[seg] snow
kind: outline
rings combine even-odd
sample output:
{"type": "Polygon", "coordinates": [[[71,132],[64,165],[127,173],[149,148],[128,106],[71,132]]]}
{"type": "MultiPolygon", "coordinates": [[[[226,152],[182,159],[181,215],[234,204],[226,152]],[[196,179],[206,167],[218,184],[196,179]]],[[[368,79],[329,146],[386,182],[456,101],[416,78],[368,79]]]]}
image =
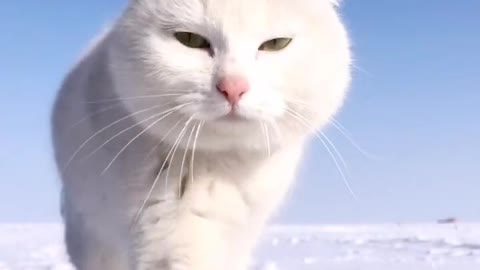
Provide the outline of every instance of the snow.
{"type": "MultiPolygon", "coordinates": [[[[461,224],[394,224],[372,225],[334,225],[304,226],[273,226],[266,231],[256,253],[251,269],[258,270],[398,270],[480,270],[480,224],[461,224]]],[[[63,246],[62,226],[58,224],[0,224],[0,270],[73,270],[68,262],[63,246]]]]}

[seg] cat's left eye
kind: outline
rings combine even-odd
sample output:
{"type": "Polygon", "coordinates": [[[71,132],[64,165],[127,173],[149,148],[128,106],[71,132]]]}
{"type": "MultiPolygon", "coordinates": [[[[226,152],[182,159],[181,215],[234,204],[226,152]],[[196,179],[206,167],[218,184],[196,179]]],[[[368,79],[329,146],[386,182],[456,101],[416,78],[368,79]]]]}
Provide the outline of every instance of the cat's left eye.
{"type": "Polygon", "coordinates": [[[207,39],[197,34],[189,32],[178,32],[174,34],[176,39],[185,46],[196,49],[208,49],[210,48],[210,44],[207,39]]]}
{"type": "Polygon", "coordinates": [[[259,50],[266,51],[277,51],[281,50],[285,48],[291,43],[292,39],[290,38],[274,38],[276,39],[272,39],[265,42],[259,47],[259,50]]]}

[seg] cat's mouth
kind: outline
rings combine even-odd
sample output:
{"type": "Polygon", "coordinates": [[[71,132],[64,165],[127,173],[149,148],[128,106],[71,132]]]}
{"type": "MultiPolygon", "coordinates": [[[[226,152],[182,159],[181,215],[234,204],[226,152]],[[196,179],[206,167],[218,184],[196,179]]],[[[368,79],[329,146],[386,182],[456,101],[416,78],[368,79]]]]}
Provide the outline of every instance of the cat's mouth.
{"type": "Polygon", "coordinates": [[[235,110],[231,110],[230,112],[216,119],[219,121],[226,122],[249,122],[253,120],[249,118],[244,115],[240,114],[239,112],[235,110]]]}

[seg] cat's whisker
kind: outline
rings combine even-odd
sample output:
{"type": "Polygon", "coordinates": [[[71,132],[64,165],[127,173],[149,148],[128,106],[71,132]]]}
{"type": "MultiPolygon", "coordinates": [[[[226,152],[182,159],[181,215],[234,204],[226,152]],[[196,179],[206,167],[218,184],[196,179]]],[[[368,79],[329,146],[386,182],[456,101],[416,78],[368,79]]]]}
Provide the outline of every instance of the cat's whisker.
{"type": "Polygon", "coordinates": [[[352,67],[357,70],[364,73],[365,74],[371,77],[374,77],[374,75],[368,71],[357,65],[353,63],[351,63],[351,67],[352,67]]]}
{"type": "Polygon", "coordinates": [[[183,119],[180,119],[163,135],[161,139],[145,156],[144,161],[146,161],[158,148],[176,127],[181,123],[183,119]]]}
{"type": "Polygon", "coordinates": [[[156,123],[168,116],[172,114],[178,106],[176,107],[153,115],[145,119],[135,123],[135,124],[119,132],[115,135],[110,138],[98,147],[88,155],[84,158],[85,160],[91,157],[92,156],[110,142],[114,140],[116,138],[128,131],[136,127],[141,125],[146,122],[165,114],[167,114],[165,116],[160,118],[159,120],[154,122],[156,123]]]}
{"type": "MultiPolygon", "coordinates": [[[[342,165],[348,173],[348,168],[347,163],[343,157],[340,153],[337,148],[324,132],[323,132],[319,129],[315,129],[316,133],[324,138],[327,143],[331,146],[334,152],[340,160],[340,161],[342,165]]],[[[309,122],[301,113],[293,111],[294,113],[306,123],[310,123],[309,122]]]]}
{"type": "Polygon", "coordinates": [[[309,108],[310,104],[302,100],[296,98],[290,97],[286,97],[287,104],[288,103],[293,103],[298,105],[307,106],[308,106],[309,108]]]}
{"type": "Polygon", "coordinates": [[[278,124],[275,120],[273,120],[269,122],[271,123],[271,124],[274,129],[275,133],[277,137],[277,138],[281,138],[282,137],[281,134],[280,128],[278,124]]]}
{"type": "Polygon", "coordinates": [[[166,111],[166,115],[165,115],[160,118],[156,120],[133,138],[116,154],[112,160],[102,172],[101,175],[104,175],[112,165],[115,161],[127,148],[132,143],[138,138],[158,123],[164,119],[168,116],[179,110],[183,107],[188,105],[191,103],[187,103],[185,104],[179,105],[166,111]]]}
{"type": "Polygon", "coordinates": [[[161,76],[162,70],[160,69],[154,68],[150,68],[145,71],[145,77],[148,78],[152,78],[152,77],[154,78],[159,76],[160,74],[161,76]]]}
{"type": "Polygon", "coordinates": [[[297,115],[297,113],[289,108],[287,108],[286,112],[293,118],[295,119],[301,124],[308,128],[313,130],[315,135],[323,145],[331,157],[343,181],[349,192],[355,200],[359,200],[356,194],[353,190],[347,179],[337,159],[333,153],[329,146],[319,134],[317,129],[311,127],[311,125],[303,119],[297,115]]]}
{"type": "MultiPolygon", "coordinates": [[[[331,146],[334,152],[338,157],[340,160],[340,161],[345,169],[346,170],[348,170],[348,167],[345,160],[336,147],[332,142],[326,135],[326,134],[319,129],[315,129],[315,132],[324,138],[327,143],[331,146]]],[[[310,127],[311,125],[305,116],[304,116],[300,113],[290,108],[290,110],[293,114],[294,113],[306,123],[309,124],[310,127]]]]}
{"type": "Polygon", "coordinates": [[[366,157],[370,159],[376,159],[376,160],[380,159],[379,157],[373,154],[366,150],[357,143],[353,138],[351,134],[339,121],[332,117],[330,123],[330,124],[338,130],[358,151],[366,157]]]}
{"type": "MultiPolygon", "coordinates": [[[[353,138],[351,134],[339,121],[332,117],[330,117],[329,123],[334,127],[346,138],[348,142],[352,144],[353,147],[366,157],[370,159],[381,159],[372,154],[366,150],[357,143],[353,138]]],[[[289,98],[288,101],[293,104],[295,104],[304,108],[311,111],[315,111],[311,106],[311,105],[307,103],[302,101],[298,101],[294,99],[289,98]]]]}
{"type": "MultiPolygon", "coordinates": [[[[141,215],[147,204],[159,180],[161,175],[168,163],[168,161],[174,150],[176,145],[177,145],[183,136],[184,131],[188,123],[188,121],[187,120],[184,127],[180,132],[172,146],[170,148],[152,184],[146,195],[145,199],[144,199],[131,224],[131,229],[133,229],[139,220],[141,215]]],[[[166,179],[165,189],[165,193],[168,189],[168,179],[166,179]]],[[[167,166],[170,167],[171,165],[167,166]]]]}
{"type": "Polygon", "coordinates": [[[119,119],[102,128],[96,132],[84,141],[74,152],[70,157],[65,164],[62,169],[62,174],[66,173],[65,172],[71,164],[72,162],[82,149],[92,140],[97,136],[106,130],[115,125],[119,123],[136,115],[156,109],[160,107],[165,106],[165,104],[161,104],[159,105],[151,106],[151,107],[137,111],[119,119]]]}
{"type": "MultiPolygon", "coordinates": [[[[267,124],[271,124],[274,129],[276,137],[280,139],[281,135],[280,129],[278,125],[275,120],[275,119],[272,118],[267,120],[261,120],[263,119],[258,120],[260,126],[262,130],[262,134],[263,134],[266,146],[267,156],[267,158],[271,156],[271,146],[272,146],[271,142],[271,138],[268,126],[270,126],[267,124]]],[[[262,108],[260,106],[250,105],[254,108],[259,111],[262,111],[262,108]]]]}
{"type": "MultiPolygon", "coordinates": [[[[271,120],[266,120],[266,124],[268,128],[268,124],[270,124],[274,131],[275,132],[271,135],[274,135],[275,140],[274,141],[277,145],[280,141],[281,144],[282,137],[282,133],[280,130],[280,128],[276,120],[274,119],[269,119],[271,120]]],[[[270,135],[270,141],[272,141],[270,135]]]]}
{"type": "MultiPolygon", "coordinates": [[[[324,132],[323,133],[320,129],[316,128],[315,131],[324,138],[327,142],[333,149],[334,151],[340,159],[340,160],[345,168],[347,168],[346,162],[340,153],[335,146],[324,132]]],[[[303,115],[299,112],[293,109],[294,108],[289,108],[290,111],[294,113],[306,123],[307,123],[311,126],[308,119],[303,115]]]]}
{"type": "Polygon", "coordinates": [[[261,126],[265,141],[265,144],[267,153],[267,158],[271,156],[271,147],[270,143],[269,132],[268,128],[264,122],[260,120],[260,122],[259,120],[261,126]]]}
{"type": "MultiPolygon", "coordinates": [[[[190,123],[193,119],[193,117],[190,117],[186,122],[179,136],[179,140],[177,141],[176,141],[173,153],[170,158],[170,165],[172,165],[173,164],[175,155],[181,142],[187,131],[187,129],[190,123]]],[[[166,175],[165,180],[166,178],[165,190],[168,190],[168,183],[170,176],[170,169],[174,166],[169,166],[167,169],[166,175]]]]}
{"type": "Polygon", "coordinates": [[[323,137],[332,148],[333,150],[336,154],[339,157],[340,161],[347,172],[348,174],[348,168],[347,164],[345,160],[341,154],[338,150],[337,148],[324,132],[318,130],[319,134],[323,137]]]}
{"type": "Polygon", "coordinates": [[[120,104],[115,104],[99,110],[89,114],[84,117],[78,121],[74,123],[74,124],[63,131],[65,133],[63,134],[68,134],[73,129],[85,121],[95,116],[99,115],[103,113],[111,110],[124,104],[118,103],[120,104]]]}
{"type": "Polygon", "coordinates": [[[189,146],[195,130],[199,124],[197,123],[195,123],[191,130],[190,134],[187,140],[187,143],[185,147],[184,153],[181,164],[180,168],[179,181],[179,194],[178,198],[180,198],[182,197],[183,189],[184,187],[182,186],[183,182],[183,174],[186,158],[189,148],[189,146]]]}
{"type": "Polygon", "coordinates": [[[185,95],[187,93],[191,93],[186,91],[183,93],[175,93],[163,94],[149,95],[135,96],[120,98],[107,99],[103,99],[92,101],[85,101],[85,103],[90,104],[106,103],[113,102],[119,102],[128,100],[143,99],[157,98],[164,97],[172,97],[185,95]]]}
{"type": "MultiPolygon", "coordinates": [[[[154,181],[154,185],[156,185],[156,182],[158,182],[160,175],[162,172],[165,166],[165,164],[167,164],[171,157],[177,145],[180,141],[182,138],[188,124],[188,120],[184,123],[184,127],[182,128],[177,136],[177,137],[170,149],[158,174],[154,181]]],[[[166,192],[168,189],[168,177],[167,178],[166,176],[165,187],[164,186],[166,192]]],[[[168,167],[172,167],[170,163],[168,167]]],[[[167,176],[168,176],[168,168],[167,170],[167,176]]]]}
{"type": "Polygon", "coordinates": [[[347,136],[351,136],[351,132],[346,128],[337,120],[332,116],[330,118],[330,123],[339,130],[343,134],[347,136]]]}
{"type": "Polygon", "coordinates": [[[201,121],[197,128],[193,144],[191,158],[190,171],[191,179],[192,184],[194,180],[194,163],[196,147],[199,136],[200,130],[203,126],[205,123],[205,121],[201,121]]]}
{"type": "Polygon", "coordinates": [[[195,130],[199,124],[195,124],[192,128],[192,131],[190,131],[190,135],[188,137],[187,141],[187,145],[185,146],[185,150],[183,153],[182,163],[180,167],[179,183],[179,190],[180,192],[178,197],[180,198],[182,197],[183,189],[184,187],[182,186],[183,172],[185,164],[185,160],[187,159],[188,148],[190,145],[191,139],[192,141],[193,134],[195,131],[195,130]]]}

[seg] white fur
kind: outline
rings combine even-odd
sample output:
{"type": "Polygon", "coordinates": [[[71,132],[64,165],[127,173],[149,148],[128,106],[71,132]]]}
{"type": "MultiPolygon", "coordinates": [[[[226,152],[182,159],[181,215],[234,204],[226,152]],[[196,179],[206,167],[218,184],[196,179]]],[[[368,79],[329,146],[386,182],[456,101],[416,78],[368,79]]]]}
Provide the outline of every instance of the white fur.
{"type": "Polygon", "coordinates": [[[335,8],[340,1],[326,0],[137,0],[131,2],[124,14],[69,75],[65,81],[54,112],[54,137],[57,161],[62,171],[65,194],[64,214],[67,225],[67,242],[72,260],[79,269],[233,270],[245,270],[262,228],[278,207],[293,183],[304,147],[315,130],[323,127],[342,105],[350,79],[350,55],[348,37],[335,8]],[[120,111],[134,114],[127,120],[137,124],[144,136],[107,130],[103,139],[95,135],[91,142],[87,140],[101,128],[100,122],[110,123],[117,119],[113,113],[92,114],[88,96],[98,101],[104,98],[122,98],[120,111]],[[250,89],[239,102],[237,113],[246,120],[221,120],[230,110],[228,103],[214,86],[222,75],[237,75],[248,79],[250,89]],[[202,35],[210,41],[213,53],[185,47],[172,36],[175,31],[189,31],[202,35]],[[169,162],[168,172],[162,172],[149,201],[133,231],[129,229],[168,152],[176,141],[179,145],[175,155],[169,162]],[[276,37],[292,37],[292,43],[283,50],[276,52],[257,51],[263,42],[276,37]],[[93,149],[116,135],[121,142],[108,144],[86,159],[79,161],[75,158],[76,150],[93,149]],[[90,112],[89,125],[79,125],[75,134],[66,136],[64,130],[90,112]],[[144,121],[147,116],[180,106],[158,122],[144,121]],[[146,152],[163,138],[164,142],[153,158],[144,159],[146,152]],[[142,114],[136,112],[153,104],[166,104],[163,108],[142,114]],[[178,197],[179,182],[185,176],[187,181],[185,193],[178,197]],[[136,96],[170,95],[139,100],[136,96]],[[292,116],[289,109],[301,114],[301,119],[292,116]],[[100,174],[106,164],[109,169],[100,174]]]}

